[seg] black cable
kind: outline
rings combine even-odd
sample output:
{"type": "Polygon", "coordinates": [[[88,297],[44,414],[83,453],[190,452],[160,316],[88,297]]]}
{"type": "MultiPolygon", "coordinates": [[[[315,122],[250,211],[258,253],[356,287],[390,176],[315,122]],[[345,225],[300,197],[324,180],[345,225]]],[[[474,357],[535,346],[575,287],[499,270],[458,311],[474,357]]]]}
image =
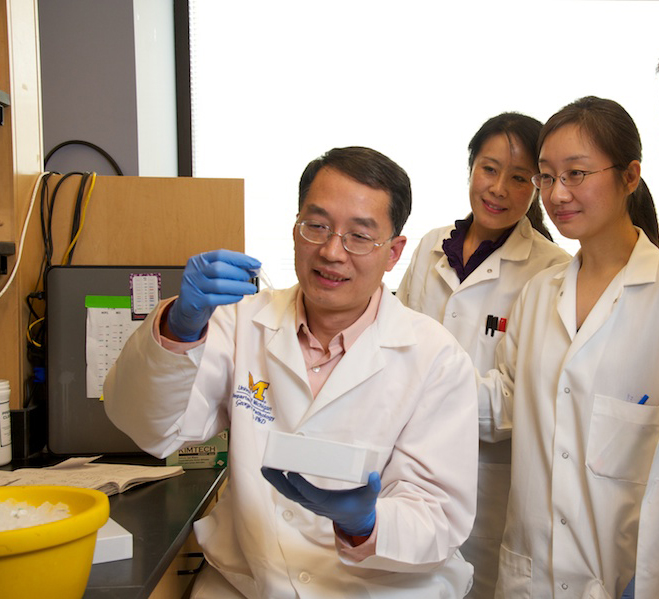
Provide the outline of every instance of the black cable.
{"type": "Polygon", "coordinates": [[[83,193],[85,185],[89,176],[89,172],[82,175],[82,176],[79,184],[72,217],[71,230],[69,241],[70,244],[74,238],[80,223],[81,210],[82,210],[83,193]]]}
{"type": "Polygon", "coordinates": [[[53,243],[52,236],[52,217],[57,194],[62,183],[71,176],[78,175],[83,176],[83,172],[71,172],[61,176],[52,193],[50,202],[48,206],[47,234],[49,253],[47,267],[49,268],[52,264],[53,243]]]}
{"type": "MultiPolygon", "coordinates": [[[[47,337],[46,315],[45,304],[38,310],[35,306],[35,302],[45,302],[45,273],[52,266],[53,250],[53,237],[52,232],[54,209],[59,189],[63,182],[70,177],[76,175],[81,176],[74,208],[69,246],[80,230],[82,210],[85,194],[85,190],[92,173],[72,172],[61,176],[50,195],[48,182],[51,176],[60,173],[46,172],[42,178],[40,193],[41,232],[43,245],[43,254],[37,280],[34,289],[25,299],[29,312],[27,326],[27,358],[33,369],[33,375],[26,380],[25,408],[29,406],[35,398],[39,399],[44,393],[47,337]]],[[[69,250],[66,263],[70,266],[75,244],[69,250]]]]}
{"type": "Polygon", "coordinates": [[[60,143],[48,152],[44,160],[44,170],[46,170],[46,165],[53,154],[61,148],[70,145],[81,145],[89,147],[93,149],[105,157],[112,166],[118,176],[124,176],[117,162],[112,157],[110,154],[100,147],[90,142],[82,140],[70,140],[60,143]]]}
{"type": "Polygon", "coordinates": [[[45,297],[44,292],[40,291],[36,291],[29,294],[26,298],[26,303],[30,311],[30,316],[28,320],[27,335],[30,362],[34,365],[43,365],[42,363],[45,358],[45,339],[46,335],[45,322],[45,317],[40,316],[34,307],[35,300],[44,301],[45,297]]]}
{"type": "Polygon", "coordinates": [[[27,329],[27,358],[34,371],[43,370],[45,363],[45,351],[46,335],[45,318],[41,316],[34,306],[35,301],[45,301],[45,294],[43,290],[45,269],[51,265],[53,251],[52,237],[49,233],[51,228],[50,221],[51,212],[48,200],[49,196],[48,181],[53,174],[49,172],[42,178],[40,194],[41,229],[44,251],[34,291],[28,294],[25,299],[30,313],[28,318],[27,329]]]}
{"type": "MultiPolygon", "coordinates": [[[[78,232],[80,224],[84,194],[87,183],[92,174],[89,172],[85,172],[82,176],[79,186],[72,221],[70,239],[69,243],[72,243],[78,232]]],[[[77,242],[72,246],[67,258],[66,264],[71,265],[73,255],[77,242]]]]}
{"type": "MultiPolygon", "coordinates": [[[[49,200],[48,179],[54,173],[47,173],[43,178],[41,190],[41,203],[40,207],[42,236],[44,247],[44,260],[42,266],[44,272],[52,266],[53,246],[52,225],[54,208],[58,192],[60,187],[65,180],[72,176],[77,175],[81,176],[81,180],[79,184],[72,220],[71,230],[69,244],[73,241],[77,234],[81,223],[82,207],[87,183],[92,173],[72,172],[61,176],[52,193],[49,200]]],[[[66,265],[70,265],[72,260],[75,244],[68,253],[66,265]]]]}
{"type": "Polygon", "coordinates": [[[42,183],[40,199],[40,221],[41,225],[42,239],[44,246],[44,259],[47,267],[50,267],[52,256],[52,244],[51,244],[47,233],[45,208],[49,196],[48,189],[48,180],[53,173],[46,173],[42,179],[42,183]]]}
{"type": "MultiPolygon", "coordinates": [[[[44,352],[43,347],[45,339],[45,321],[34,308],[34,300],[45,300],[44,288],[45,272],[52,266],[53,248],[53,240],[52,229],[54,208],[58,192],[62,183],[71,176],[78,175],[82,177],[78,192],[77,211],[79,215],[86,182],[92,173],[73,172],[62,175],[50,195],[48,183],[50,177],[57,173],[47,172],[42,179],[40,193],[40,219],[42,239],[44,250],[38,277],[33,291],[25,298],[30,314],[28,321],[28,350],[31,364],[39,364],[44,352]]],[[[74,237],[79,226],[79,217],[75,218],[72,227],[72,238],[74,237]]],[[[70,264],[71,250],[68,263],[70,264]]]]}
{"type": "Polygon", "coordinates": [[[37,291],[35,291],[29,294],[26,298],[26,302],[30,312],[32,316],[36,319],[40,318],[39,314],[36,312],[33,306],[33,301],[36,299],[43,300],[44,296],[43,292],[37,291]]]}

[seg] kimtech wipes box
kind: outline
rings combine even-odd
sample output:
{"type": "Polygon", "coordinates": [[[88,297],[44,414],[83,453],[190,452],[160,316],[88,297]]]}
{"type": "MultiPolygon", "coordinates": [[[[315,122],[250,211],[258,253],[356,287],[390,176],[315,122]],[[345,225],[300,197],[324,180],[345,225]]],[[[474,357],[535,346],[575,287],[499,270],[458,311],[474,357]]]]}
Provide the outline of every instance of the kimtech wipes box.
{"type": "Polygon", "coordinates": [[[192,469],[215,468],[222,469],[227,466],[228,442],[228,429],[215,436],[201,444],[185,447],[172,454],[166,458],[166,466],[180,466],[184,469],[192,469]]]}

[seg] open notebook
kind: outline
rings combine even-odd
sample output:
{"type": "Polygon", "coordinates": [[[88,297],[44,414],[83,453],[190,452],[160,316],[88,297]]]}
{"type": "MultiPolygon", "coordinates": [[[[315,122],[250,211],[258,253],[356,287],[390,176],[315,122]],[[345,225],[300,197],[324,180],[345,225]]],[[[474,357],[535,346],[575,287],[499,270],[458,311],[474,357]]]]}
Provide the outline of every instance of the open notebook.
{"type": "Polygon", "coordinates": [[[182,466],[152,466],[128,464],[93,463],[96,457],[70,458],[54,466],[35,468],[21,468],[10,471],[0,471],[0,486],[45,485],[72,486],[99,490],[109,496],[126,491],[134,487],[145,483],[173,477],[184,473],[182,466]]]}

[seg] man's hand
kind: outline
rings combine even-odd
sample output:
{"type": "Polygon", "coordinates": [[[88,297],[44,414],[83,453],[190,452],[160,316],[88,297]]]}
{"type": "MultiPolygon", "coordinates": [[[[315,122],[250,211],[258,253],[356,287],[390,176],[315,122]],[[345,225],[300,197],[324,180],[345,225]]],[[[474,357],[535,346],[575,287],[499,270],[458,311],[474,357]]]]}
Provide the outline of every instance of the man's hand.
{"type": "Polygon", "coordinates": [[[329,518],[347,535],[366,537],[370,535],[374,528],[376,515],[375,506],[381,486],[380,478],[378,472],[371,472],[367,485],[354,489],[337,491],[320,489],[309,483],[298,473],[289,472],[287,476],[279,470],[263,467],[262,472],[264,477],[281,493],[289,499],[298,503],[315,514],[329,518]]]}
{"type": "Polygon", "coordinates": [[[189,259],[184,270],[180,293],[167,314],[167,325],[172,334],[182,341],[195,341],[199,339],[215,308],[219,305],[235,303],[241,300],[244,295],[256,293],[257,287],[249,282],[261,265],[259,261],[244,254],[227,250],[216,250],[200,254],[189,259]]]}

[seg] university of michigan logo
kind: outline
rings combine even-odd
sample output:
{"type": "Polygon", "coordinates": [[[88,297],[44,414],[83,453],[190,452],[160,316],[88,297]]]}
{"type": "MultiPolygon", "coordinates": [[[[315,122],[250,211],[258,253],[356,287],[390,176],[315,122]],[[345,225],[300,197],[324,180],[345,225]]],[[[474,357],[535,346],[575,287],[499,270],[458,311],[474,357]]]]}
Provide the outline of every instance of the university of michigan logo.
{"type": "Polygon", "coordinates": [[[254,382],[254,377],[250,371],[248,374],[248,386],[238,384],[234,391],[233,398],[235,408],[250,410],[254,421],[260,424],[266,424],[271,422],[275,419],[272,406],[267,403],[266,392],[270,385],[270,383],[263,381],[254,382]]]}
{"type": "Polygon", "coordinates": [[[264,395],[269,386],[269,383],[262,381],[255,383],[254,382],[251,372],[249,374],[249,388],[252,393],[253,398],[259,401],[264,401],[264,395]]]}

